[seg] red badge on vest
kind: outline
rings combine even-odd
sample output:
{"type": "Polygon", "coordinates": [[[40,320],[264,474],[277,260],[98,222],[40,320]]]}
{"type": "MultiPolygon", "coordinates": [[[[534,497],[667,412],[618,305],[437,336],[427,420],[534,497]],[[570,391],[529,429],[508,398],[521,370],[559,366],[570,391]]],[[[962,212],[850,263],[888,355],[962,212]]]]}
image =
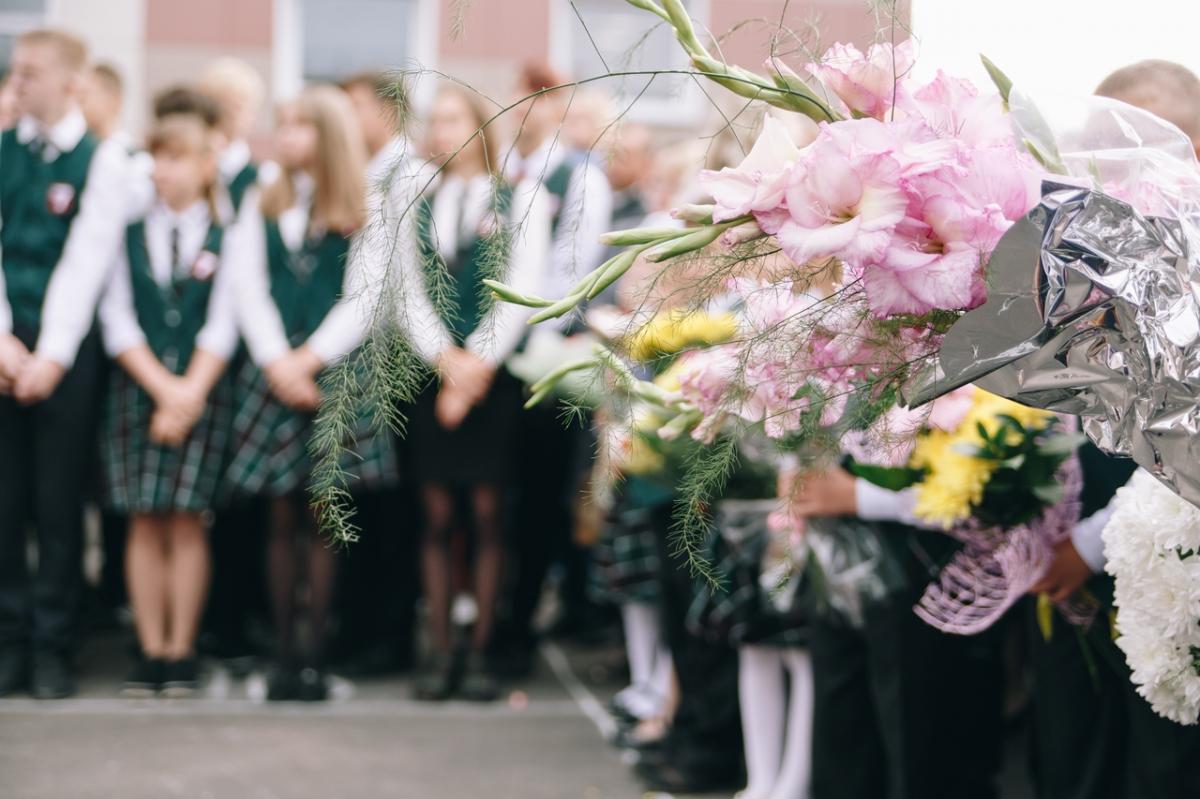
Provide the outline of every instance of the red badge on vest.
{"type": "Polygon", "coordinates": [[[192,265],[191,270],[192,277],[201,281],[207,281],[214,275],[219,263],[219,257],[214,253],[207,250],[201,250],[198,254],[192,265]]]}
{"type": "Polygon", "coordinates": [[[46,197],[46,207],[49,212],[57,216],[63,216],[72,209],[75,198],[75,189],[71,184],[63,182],[55,182],[48,187],[46,197]]]}

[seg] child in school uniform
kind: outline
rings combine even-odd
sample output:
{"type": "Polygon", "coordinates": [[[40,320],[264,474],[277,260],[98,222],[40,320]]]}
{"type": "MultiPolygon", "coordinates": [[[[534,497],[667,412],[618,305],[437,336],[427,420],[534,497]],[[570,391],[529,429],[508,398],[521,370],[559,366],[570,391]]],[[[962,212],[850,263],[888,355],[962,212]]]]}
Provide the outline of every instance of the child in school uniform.
{"type": "Polygon", "coordinates": [[[197,85],[198,91],[214,100],[218,110],[216,129],[223,141],[218,156],[218,168],[222,192],[217,196],[222,217],[227,219],[237,214],[248,190],[259,181],[259,167],[253,159],[248,140],[254,129],[262,105],[264,92],[262,79],[257,71],[246,62],[232,57],[224,57],[211,62],[203,71],[197,85]]]}
{"type": "Polygon", "coordinates": [[[99,142],[88,133],[85,119],[72,99],[86,61],[86,47],[76,37],[56,30],[34,30],[17,38],[9,78],[21,117],[0,140],[0,510],[0,696],[19,690],[31,682],[36,698],[60,698],[74,692],[68,661],[75,642],[74,626],[81,586],[82,500],[91,459],[101,362],[97,338],[91,334],[95,309],[124,230],[126,155],[116,142],[99,142]],[[31,527],[37,534],[39,557],[33,574],[26,565],[26,531],[31,527]]]}
{"type": "Polygon", "coordinates": [[[434,654],[428,671],[415,687],[419,699],[442,700],[458,691],[464,698],[483,701],[494,699],[499,689],[484,657],[491,640],[502,574],[504,494],[512,478],[517,442],[513,435],[521,414],[519,384],[502,366],[523,337],[528,312],[506,303],[485,304],[481,279],[501,273],[521,290],[534,291],[543,277],[550,240],[550,211],[546,194],[535,180],[527,180],[510,189],[499,179],[496,142],[489,130],[477,135],[489,116],[471,94],[447,87],[435,99],[429,122],[430,150],[445,161],[440,181],[415,208],[420,256],[411,283],[439,301],[410,317],[406,326],[415,349],[438,371],[440,380],[428,386],[415,405],[409,435],[410,453],[420,489],[426,524],[422,545],[423,585],[430,616],[434,654]],[[457,526],[474,531],[474,596],[478,609],[465,666],[460,670],[453,648],[450,623],[452,538],[457,526]],[[469,521],[456,519],[457,494],[470,510],[469,521]]]}
{"type": "Polygon", "coordinates": [[[121,691],[127,696],[186,695],[195,690],[199,671],[194,648],[210,570],[204,515],[213,506],[226,462],[232,415],[225,366],[237,343],[231,278],[222,266],[224,235],[213,208],[215,157],[208,129],[194,116],[174,115],[157,124],[147,138],[147,150],[154,160],[155,201],[143,219],[127,227],[124,248],[99,309],[105,346],[120,368],[110,379],[101,439],[108,505],[130,518],[126,550],[126,579],[141,653],[121,691]]]}
{"type": "MultiPolygon", "coordinates": [[[[343,287],[350,278],[346,261],[353,261],[350,236],[364,223],[363,146],[348,100],[338,88],[316,85],[279,109],[276,142],[280,173],[273,183],[247,194],[237,226],[234,262],[239,326],[251,357],[235,379],[234,455],[226,480],[236,493],[269,498],[268,580],[277,637],[277,663],[268,679],[268,699],[318,701],[326,698],[328,688],[322,665],[337,555],[319,533],[307,492],[312,464],[308,449],[314,415],[322,399],[317,379],[326,366],[346,356],[361,343],[365,329],[360,306],[343,287]],[[295,640],[298,588],[307,582],[307,641],[300,647],[295,640]]],[[[354,489],[368,490],[394,483],[398,476],[390,437],[365,422],[357,432],[354,455],[346,460],[354,489]]]]}

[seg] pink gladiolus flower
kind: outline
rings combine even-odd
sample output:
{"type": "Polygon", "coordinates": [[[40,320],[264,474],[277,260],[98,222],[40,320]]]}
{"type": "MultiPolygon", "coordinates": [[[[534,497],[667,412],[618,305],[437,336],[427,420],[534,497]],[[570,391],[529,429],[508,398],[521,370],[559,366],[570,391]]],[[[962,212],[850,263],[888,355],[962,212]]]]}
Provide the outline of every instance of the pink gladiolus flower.
{"type": "Polygon", "coordinates": [[[854,266],[877,258],[886,250],[895,227],[903,219],[908,201],[900,185],[900,165],[887,154],[869,154],[849,155],[834,143],[824,132],[804,153],[804,157],[791,168],[785,194],[787,217],[775,212],[755,217],[765,232],[776,235],[784,252],[798,265],[820,258],[836,257],[854,266]]]}
{"type": "Polygon", "coordinates": [[[1013,137],[1011,126],[1002,106],[1001,98],[995,91],[981,95],[973,84],[965,80],[947,75],[939,70],[934,79],[911,95],[905,95],[898,101],[898,108],[909,118],[920,118],[942,139],[954,139],[971,146],[992,146],[1011,142],[1013,137]]]}
{"type": "Polygon", "coordinates": [[[904,89],[897,84],[911,69],[914,59],[912,41],[906,41],[893,48],[889,43],[873,44],[865,55],[852,45],[836,44],[824,54],[821,61],[808,66],[808,71],[843,102],[848,110],[854,114],[882,119],[891,108],[894,100],[904,89]]]}
{"type": "MultiPolygon", "coordinates": [[[[699,185],[713,197],[717,207],[713,214],[714,221],[719,222],[745,215],[755,211],[766,211],[781,205],[786,187],[786,170],[800,157],[801,151],[784,123],[769,115],[764,118],[764,128],[746,158],[735,168],[726,167],[718,171],[707,170],[700,172],[699,185]]],[[[802,131],[802,145],[808,144],[816,134],[815,125],[806,119],[807,125],[802,131]]]]}

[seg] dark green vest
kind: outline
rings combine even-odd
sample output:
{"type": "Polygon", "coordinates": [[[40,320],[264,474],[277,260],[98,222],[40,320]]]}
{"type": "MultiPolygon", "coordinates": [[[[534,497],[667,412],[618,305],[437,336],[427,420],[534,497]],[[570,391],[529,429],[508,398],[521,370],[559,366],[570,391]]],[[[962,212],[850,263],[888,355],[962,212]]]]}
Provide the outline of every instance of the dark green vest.
{"type": "MultiPolygon", "coordinates": [[[[162,286],[155,280],[146,243],[145,224],[141,220],[129,226],[126,232],[126,247],[135,309],[139,326],[146,337],[148,346],[165,366],[179,375],[186,371],[195,347],[195,340],[206,321],[214,276],[199,279],[191,274],[176,276],[168,286],[162,286]]],[[[213,257],[220,258],[223,229],[214,223],[208,231],[202,250],[211,253],[213,257]]]]}
{"type": "Polygon", "coordinates": [[[249,187],[255,184],[258,178],[258,166],[251,161],[239,171],[227,185],[227,189],[235,215],[240,209],[241,204],[249,187]]]}
{"type": "Polygon", "coordinates": [[[291,346],[299,346],[316,330],[337,301],[342,291],[345,262],[349,247],[349,238],[330,231],[318,237],[306,236],[299,250],[294,252],[288,249],[274,220],[265,220],[265,228],[271,296],[280,313],[291,346]]]}
{"type": "Polygon", "coordinates": [[[448,262],[435,247],[432,218],[432,196],[422,197],[417,207],[417,227],[427,290],[440,317],[457,344],[461,345],[479,325],[490,306],[490,294],[480,281],[488,275],[488,265],[506,262],[508,253],[508,216],[512,193],[510,187],[503,185],[496,192],[494,210],[501,221],[495,232],[487,236],[475,236],[466,241],[460,240],[456,252],[448,262]]]}
{"type": "Polygon", "coordinates": [[[71,225],[77,214],[97,142],[91,134],[86,134],[72,152],[63,153],[47,164],[17,140],[14,128],[3,133],[0,144],[0,250],[8,300],[15,324],[37,332],[40,327],[41,312],[50,278],[61,256],[71,225]],[[50,209],[57,201],[64,204],[57,214],[50,209]]]}
{"type": "Polygon", "coordinates": [[[562,161],[543,181],[543,185],[549,193],[557,199],[551,221],[551,229],[552,237],[557,235],[565,209],[565,200],[572,176],[579,165],[579,160],[574,153],[569,153],[562,161]]]}

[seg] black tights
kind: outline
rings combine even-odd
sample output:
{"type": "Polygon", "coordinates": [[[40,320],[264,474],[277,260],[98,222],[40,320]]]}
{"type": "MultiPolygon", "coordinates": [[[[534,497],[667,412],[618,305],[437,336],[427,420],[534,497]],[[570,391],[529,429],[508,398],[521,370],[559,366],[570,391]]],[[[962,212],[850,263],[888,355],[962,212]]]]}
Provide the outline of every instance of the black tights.
{"type": "MultiPolygon", "coordinates": [[[[424,592],[429,614],[434,647],[442,654],[451,650],[450,605],[452,597],[452,535],[455,528],[455,499],[453,489],[445,484],[427,483],[421,489],[426,525],[422,543],[422,561],[424,592]]],[[[478,612],[471,643],[472,649],[477,652],[485,650],[492,634],[503,564],[503,541],[501,517],[502,491],[497,485],[477,484],[468,488],[475,537],[474,556],[474,594],[478,612]]]]}
{"type": "Polygon", "coordinates": [[[271,501],[270,532],[268,547],[268,574],[277,642],[277,655],[282,663],[295,664],[299,659],[309,665],[319,665],[326,639],[336,568],[336,553],[318,533],[316,521],[303,492],[275,498],[271,501]],[[302,587],[306,589],[307,635],[303,648],[297,648],[296,629],[300,620],[299,597],[302,587]]]}

